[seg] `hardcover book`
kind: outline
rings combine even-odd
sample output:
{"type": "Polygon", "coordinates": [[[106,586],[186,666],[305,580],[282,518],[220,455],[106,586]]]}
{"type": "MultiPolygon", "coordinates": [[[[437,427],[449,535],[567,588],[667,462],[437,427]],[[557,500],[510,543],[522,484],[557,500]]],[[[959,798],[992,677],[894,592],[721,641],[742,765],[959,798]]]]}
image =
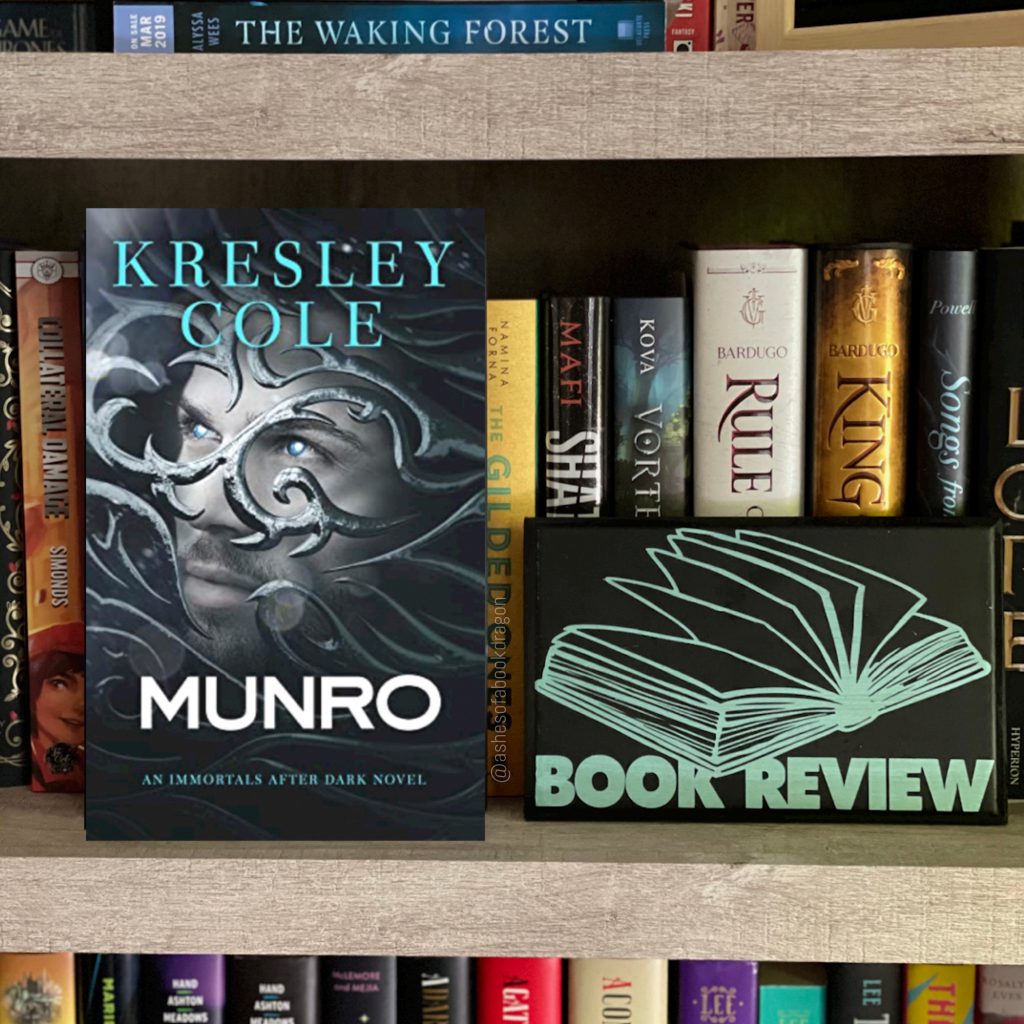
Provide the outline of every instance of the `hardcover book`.
{"type": "Polygon", "coordinates": [[[581,819],[812,819],[995,824],[1005,822],[1006,802],[1002,765],[1002,691],[995,644],[997,525],[976,519],[893,524],[887,521],[711,520],[637,524],[620,520],[583,524],[533,519],[527,525],[527,606],[532,611],[528,647],[532,654],[529,817],[581,819]]]}
{"type": "Polygon", "coordinates": [[[265,956],[231,956],[227,961],[227,994],[225,1024],[320,1024],[318,964],[315,956],[265,956]]]}
{"type": "Polygon", "coordinates": [[[23,513],[20,423],[18,399],[17,331],[15,301],[15,264],[13,251],[0,249],[0,413],[6,425],[0,452],[0,541],[4,557],[0,573],[0,648],[4,652],[0,664],[0,787],[23,785],[30,783],[29,695],[27,673],[23,513]]]}
{"type": "Polygon", "coordinates": [[[114,51],[147,55],[179,52],[378,53],[487,53],[614,52],[660,51],[664,48],[665,12],[662,0],[580,0],[576,2],[477,3],[314,2],[297,5],[286,2],[252,3],[236,0],[201,2],[175,0],[169,3],[116,3],[114,9],[114,51]]]}
{"type": "Polygon", "coordinates": [[[712,0],[666,0],[667,12],[666,44],[665,49],[670,52],[705,52],[713,49],[714,34],[712,0]]]}
{"type": "Polygon", "coordinates": [[[16,255],[20,408],[21,416],[28,666],[31,723],[32,789],[40,791],[80,792],[83,788],[85,695],[84,690],[83,458],[82,431],[82,335],[79,255],[73,252],[19,251],[16,255]]]}
{"type": "Polygon", "coordinates": [[[484,769],[485,332],[484,245],[481,214],[471,210],[93,210],[88,212],[87,567],[89,629],[88,836],[107,839],[480,839],[483,833],[484,769]]]}
{"type": "Polygon", "coordinates": [[[903,967],[899,964],[842,963],[828,965],[828,1024],[901,1024],[903,1016],[903,967]]]}
{"type": "Polygon", "coordinates": [[[496,300],[488,302],[487,535],[487,787],[489,795],[522,796],[524,784],[524,737],[525,731],[523,605],[523,523],[536,512],[538,306],[536,300],[496,300]]]}
{"type": "Polygon", "coordinates": [[[759,1024],[826,1024],[826,986],[824,974],[820,965],[765,963],[760,976],[759,1005],[759,1024]]]}
{"type": "Polygon", "coordinates": [[[694,304],[694,509],[695,515],[794,516],[803,513],[804,483],[807,252],[802,248],[779,247],[766,249],[696,250],[689,255],[694,304]]]}
{"type": "Polygon", "coordinates": [[[142,957],[139,1011],[139,1020],[145,1024],[156,1021],[166,1024],[225,1024],[226,968],[225,956],[217,954],[159,954],[142,957]]]}
{"type": "Polygon", "coordinates": [[[78,1009],[77,1024],[139,1024],[140,970],[140,956],[135,954],[80,954],[76,955],[76,974],[78,997],[78,1009]]]}
{"type": "Polygon", "coordinates": [[[97,49],[96,18],[103,4],[90,2],[38,2],[31,0],[0,0],[0,52],[41,52],[92,51],[97,49]]]}
{"type": "Polygon", "coordinates": [[[910,251],[904,247],[828,249],[818,253],[815,294],[815,343],[816,377],[814,396],[813,467],[814,487],[813,514],[819,516],[889,516],[902,514],[907,490],[907,439],[909,384],[910,251]]]}
{"type": "Polygon", "coordinates": [[[572,959],[569,964],[568,1024],[589,1024],[594,1021],[636,1021],[645,1024],[668,1024],[668,961],[661,959],[572,959]]]}
{"type": "Polygon", "coordinates": [[[615,429],[615,476],[614,515],[624,518],[656,518],[686,515],[688,509],[690,466],[690,369],[691,361],[687,299],[677,298],[620,298],[613,300],[612,313],[614,368],[613,418],[615,429]]]}
{"type": "Polygon", "coordinates": [[[76,1024],[74,957],[72,953],[36,953],[26,954],[0,953],[0,1024],[76,1024]]]}
{"type": "Polygon", "coordinates": [[[974,398],[972,385],[975,323],[977,308],[977,252],[945,250],[925,253],[921,270],[922,294],[917,313],[915,385],[916,413],[914,451],[916,458],[916,512],[924,516],[965,515],[969,504],[969,452],[974,398]]]}
{"type": "Polygon", "coordinates": [[[979,312],[977,358],[975,370],[977,394],[983,396],[973,437],[972,469],[976,512],[1000,517],[1004,531],[1001,564],[1000,640],[1006,687],[1007,774],[1010,799],[1024,798],[1022,759],[1024,740],[1024,399],[1024,247],[982,251],[979,256],[979,312]]]}
{"type": "Polygon", "coordinates": [[[909,964],[905,967],[905,1024],[936,1024],[940,1021],[950,1024],[971,1024],[975,1009],[976,967],[971,965],[909,964]]]}
{"type": "Polygon", "coordinates": [[[1022,1024],[1024,1020],[1024,966],[1014,965],[978,966],[977,981],[977,1004],[979,1024],[1022,1024]]]}
{"type": "Polygon", "coordinates": [[[482,957],[476,961],[477,1024],[562,1024],[562,960],[556,957],[534,958],[512,957],[482,957]]]}
{"type": "Polygon", "coordinates": [[[678,1024],[757,1024],[758,1004],[758,963],[750,961],[681,961],[678,966],[679,977],[678,1024]]]}
{"type": "Polygon", "coordinates": [[[473,1011],[472,963],[469,957],[403,957],[398,959],[398,1004],[400,1024],[471,1024],[473,1011]]]}
{"type": "Polygon", "coordinates": [[[327,1024],[399,1024],[397,1005],[397,962],[394,956],[321,956],[320,961],[320,994],[321,1020],[327,1024]]]}
{"type": "Polygon", "coordinates": [[[613,495],[609,421],[611,401],[609,375],[610,341],[610,301],[601,297],[570,298],[556,296],[547,300],[543,315],[545,330],[541,358],[540,407],[539,484],[538,514],[550,517],[588,518],[611,514],[613,495]]]}

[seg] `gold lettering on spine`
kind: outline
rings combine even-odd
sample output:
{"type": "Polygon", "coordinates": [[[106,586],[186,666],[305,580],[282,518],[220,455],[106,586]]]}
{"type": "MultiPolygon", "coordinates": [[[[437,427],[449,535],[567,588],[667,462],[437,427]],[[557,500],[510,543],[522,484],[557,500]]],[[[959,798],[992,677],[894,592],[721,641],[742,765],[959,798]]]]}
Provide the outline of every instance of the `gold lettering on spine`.
{"type": "Polygon", "coordinates": [[[1005,671],[1024,672],[1024,662],[1017,662],[1013,660],[1014,651],[1020,647],[1024,647],[1024,635],[1015,634],[1015,624],[1024,621],[1024,612],[1005,611],[1003,614],[1004,626],[1003,660],[1005,671]]]}
{"type": "Polygon", "coordinates": [[[1021,435],[1021,397],[1022,387],[1011,387],[1008,389],[1009,395],[1009,410],[1007,436],[1007,447],[1024,447],[1024,439],[1021,435]]]}

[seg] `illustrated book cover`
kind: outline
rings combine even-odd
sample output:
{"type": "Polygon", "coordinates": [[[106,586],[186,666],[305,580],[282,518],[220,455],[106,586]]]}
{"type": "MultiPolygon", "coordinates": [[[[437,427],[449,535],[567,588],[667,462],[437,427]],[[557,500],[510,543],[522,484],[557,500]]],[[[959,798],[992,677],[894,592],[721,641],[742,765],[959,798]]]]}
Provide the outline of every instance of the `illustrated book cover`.
{"type": "Polygon", "coordinates": [[[88,756],[86,818],[90,839],[482,839],[484,768],[485,267],[482,214],[474,210],[267,210],[90,210],[87,219],[87,460],[88,756]]]}
{"type": "Polygon", "coordinates": [[[1002,823],[1006,815],[1005,777],[1002,771],[1002,685],[995,640],[996,561],[999,527],[987,519],[890,522],[710,519],[642,524],[621,521],[581,524],[533,519],[527,523],[527,607],[531,609],[530,740],[527,815],[536,818],[673,818],[1002,823]]]}

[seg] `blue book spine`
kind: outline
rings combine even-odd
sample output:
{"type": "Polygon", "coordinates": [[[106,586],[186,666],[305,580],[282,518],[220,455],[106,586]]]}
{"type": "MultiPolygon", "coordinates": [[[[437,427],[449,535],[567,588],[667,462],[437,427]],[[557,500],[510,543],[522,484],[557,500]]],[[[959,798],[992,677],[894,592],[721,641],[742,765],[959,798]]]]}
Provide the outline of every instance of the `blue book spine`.
{"type": "Polygon", "coordinates": [[[471,53],[620,52],[661,51],[664,45],[664,4],[647,0],[547,3],[353,3],[341,2],[301,3],[195,2],[181,0],[171,3],[115,4],[114,52],[149,54],[193,52],[247,53],[471,53]]]}

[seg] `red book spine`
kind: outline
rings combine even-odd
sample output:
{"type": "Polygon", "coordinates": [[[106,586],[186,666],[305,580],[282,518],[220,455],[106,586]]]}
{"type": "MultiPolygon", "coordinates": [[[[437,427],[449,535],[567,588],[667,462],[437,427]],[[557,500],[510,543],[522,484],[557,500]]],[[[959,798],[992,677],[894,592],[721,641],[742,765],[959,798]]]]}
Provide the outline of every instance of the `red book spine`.
{"type": "Polygon", "coordinates": [[[477,1024],[562,1024],[562,962],[560,958],[481,958],[477,964],[477,1024]]]}
{"type": "Polygon", "coordinates": [[[706,52],[714,49],[714,33],[712,0],[666,0],[666,51],[675,52],[706,52]]]}

